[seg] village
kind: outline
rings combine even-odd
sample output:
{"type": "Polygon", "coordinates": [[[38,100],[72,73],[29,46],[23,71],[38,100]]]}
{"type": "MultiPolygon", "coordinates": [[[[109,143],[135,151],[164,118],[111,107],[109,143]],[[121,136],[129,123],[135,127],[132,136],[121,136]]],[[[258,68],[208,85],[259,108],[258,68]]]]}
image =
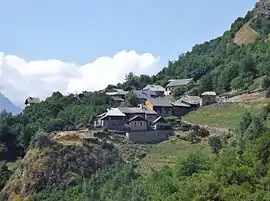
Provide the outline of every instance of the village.
{"type": "MultiPolygon", "coordinates": [[[[122,106],[115,108],[108,108],[106,113],[100,114],[94,124],[95,128],[102,128],[106,130],[117,131],[124,131],[128,140],[135,142],[159,142],[167,139],[171,129],[171,126],[167,120],[170,117],[177,117],[179,118],[200,107],[216,103],[217,99],[217,94],[212,91],[207,91],[198,96],[183,95],[181,98],[173,102],[170,97],[174,89],[178,87],[186,87],[193,82],[192,78],[188,79],[170,79],[165,87],[158,85],[148,85],[140,90],[132,90],[130,91],[136,98],[138,102],[138,106],[134,107],[122,106]]],[[[106,94],[116,101],[124,102],[128,92],[121,89],[114,88],[106,91],[106,94]]]]}

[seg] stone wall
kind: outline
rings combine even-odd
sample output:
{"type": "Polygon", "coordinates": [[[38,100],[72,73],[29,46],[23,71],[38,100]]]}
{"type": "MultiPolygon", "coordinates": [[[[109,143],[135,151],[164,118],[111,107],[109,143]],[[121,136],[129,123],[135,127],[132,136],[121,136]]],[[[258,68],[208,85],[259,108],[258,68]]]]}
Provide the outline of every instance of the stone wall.
{"type": "Polygon", "coordinates": [[[126,136],[127,140],[128,140],[135,143],[158,143],[168,139],[168,138],[172,133],[172,131],[143,131],[139,132],[130,132],[126,133],[126,136]]]}

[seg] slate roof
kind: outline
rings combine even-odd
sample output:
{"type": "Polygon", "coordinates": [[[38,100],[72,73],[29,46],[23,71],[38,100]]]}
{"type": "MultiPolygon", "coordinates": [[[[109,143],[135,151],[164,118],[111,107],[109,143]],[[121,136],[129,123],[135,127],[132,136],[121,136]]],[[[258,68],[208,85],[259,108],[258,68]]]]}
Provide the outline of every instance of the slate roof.
{"type": "Polygon", "coordinates": [[[165,91],[165,90],[162,86],[158,85],[147,85],[147,86],[143,88],[143,90],[152,91],[165,91]]]}
{"type": "Polygon", "coordinates": [[[155,124],[160,121],[165,122],[167,122],[167,120],[161,116],[159,117],[151,123],[154,124],[155,124]]]}
{"type": "Polygon", "coordinates": [[[216,96],[217,95],[216,92],[212,91],[206,91],[200,95],[205,96],[216,96]]]}
{"type": "Polygon", "coordinates": [[[128,122],[135,121],[147,121],[147,120],[139,115],[138,115],[136,116],[135,116],[132,118],[128,120],[128,122]]]}
{"type": "Polygon", "coordinates": [[[124,99],[118,97],[112,96],[111,98],[115,101],[119,101],[124,102],[124,99]]]}
{"type": "Polygon", "coordinates": [[[182,102],[182,99],[179,99],[171,104],[175,105],[173,106],[180,107],[189,107],[187,108],[191,107],[189,104],[185,103],[182,102]]]}
{"type": "Polygon", "coordinates": [[[126,115],[117,108],[110,108],[112,109],[108,109],[106,114],[100,118],[102,119],[108,116],[112,116],[125,117],[126,115]]]}
{"type": "Polygon", "coordinates": [[[180,98],[181,102],[187,103],[192,105],[196,105],[200,104],[200,102],[201,98],[198,96],[190,96],[187,95],[183,96],[181,99],[180,98]]]}
{"type": "Polygon", "coordinates": [[[148,100],[150,101],[153,106],[169,107],[170,107],[172,106],[170,102],[167,100],[163,98],[149,98],[148,100]]]}
{"type": "Polygon", "coordinates": [[[118,107],[118,108],[122,113],[129,114],[144,114],[145,112],[142,108],[138,107],[118,107]]]}
{"type": "Polygon", "coordinates": [[[116,95],[124,95],[128,93],[128,92],[125,91],[121,89],[113,88],[114,91],[105,92],[107,93],[105,94],[111,96],[116,95]]]}
{"type": "Polygon", "coordinates": [[[132,90],[132,92],[137,98],[142,99],[147,99],[153,96],[156,96],[157,95],[155,91],[150,91],[136,90],[132,90]]]}
{"type": "Polygon", "coordinates": [[[168,81],[169,83],[165,86],[168,87],[183,86],[185,86],[189,84],[193,79],[194,78],[190,78],[188,79],[172,79],[168,81]]]}

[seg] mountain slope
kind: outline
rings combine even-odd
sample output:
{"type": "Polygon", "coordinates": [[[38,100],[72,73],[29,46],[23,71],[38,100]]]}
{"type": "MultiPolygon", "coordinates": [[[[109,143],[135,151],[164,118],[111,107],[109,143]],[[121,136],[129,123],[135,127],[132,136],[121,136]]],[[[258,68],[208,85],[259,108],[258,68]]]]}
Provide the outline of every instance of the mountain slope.
{"type": "Polygon", "coordinates": [[[163,69],[151,79],[158,84],[165,85],[168,80],[174,78],[188,78],[193,77],[195,81],[198,81],[198,86],[192,89],[191,93],[195,95],[203,91],[214,90],[220,93],[233,90],[247,90],[253,83],[256,78],[270,74],[270,70],[268,67],[270,63],[270,47],[265,41],[270,32],[270,0],[261,0],[256,6],[254,10],[247,12],[246,17],[239,17],[231,26],[230,30],[225,31],[223,35],[212,40],[199,45],[195,45],[190,52],[180,55],[176,61],[169,61],[168,66],[163,69]]]}
{"type": "Polygon", "coordinates": [[[10,112],[14,114],[17,114],[21,112],[21,109],[13,104],[13,103],[0,92],[0,111],[7,110],[5,111],[10,112]]]}

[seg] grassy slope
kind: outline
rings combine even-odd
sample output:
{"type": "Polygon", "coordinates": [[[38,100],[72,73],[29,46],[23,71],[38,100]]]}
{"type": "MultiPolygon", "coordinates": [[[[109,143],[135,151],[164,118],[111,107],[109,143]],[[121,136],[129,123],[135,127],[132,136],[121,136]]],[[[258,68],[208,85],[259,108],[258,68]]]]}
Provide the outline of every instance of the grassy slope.
{"type": "Polygon", "coordinates": [[[186,121],[199,124],[205,124],[211,126],[223,128],[228,128],[235,129],[241,119],[242,115],[245,111],[250,111],[248,112],[254,113],[258,111],[259,107],[257,107],[256,103],[251,103],[245,104],[237,103],[239,104],[234,103],[236,104],[231,104],[220,106],[213,106],[203,107],[197,110],[192,112],[185,117],[184,118],[186,121]]]}
{"type": "Polygon", "coordinates": [[[188,142],[182,140],[175,137],[171,137],[169,140],[159,144],[153,146],[149,153],[140,163],[138,169],[139,172],[147,174],[148,173],[152,171],[150,170],[158,170],[164,166],[165,165],[171,166],[172,165],[176,164],[178,160],[182,158],[187,156],[188,154],[192,152],[199,151],[204,154],[208,155],[212,155],[211,154],[210,148],[209,148],[207,139],[204,139],[201,143],[195,144],[191,144],[188,142]]]}

